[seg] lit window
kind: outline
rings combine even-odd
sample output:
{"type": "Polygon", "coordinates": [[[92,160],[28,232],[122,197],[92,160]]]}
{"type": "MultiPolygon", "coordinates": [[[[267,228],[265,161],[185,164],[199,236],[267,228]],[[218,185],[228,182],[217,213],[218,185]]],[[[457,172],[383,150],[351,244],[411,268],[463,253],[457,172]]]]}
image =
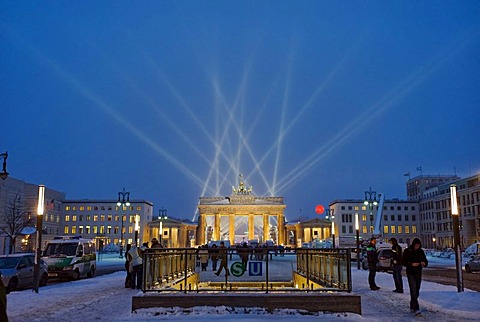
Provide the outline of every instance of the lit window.
{"type": "Polygon", "coordinates": [[[384,226],[384,230],[383,228],[384,234],[388,234],[388,226],[384,226]]]}
{"type": "Polygon", "coordinates": [[[412,225],[412,234],[416,234],[417,233],[417,229],[415,225],[412,225]]]}
{"type": "Polygon", "coordinates": [[[361,208],[364,212],[366,210],[366,206],[362,206],[361,208]]]}
{"type": "Polygon", "coordinates": [[[96,222],[98,221],[98,215],[94,215],[93,217],[93,221],[96,222]]]}
{"type": "Polygon", "coordinates": [[[86,215],[86,221],[91,221],[91,215],[86,215]]]}
{"type": "Polygon", "coordinates": [[[362,228],[362,233],[365,234],[367,233],[367,226],[364,225],[362,228]]]}
{"type": "Polygon", "coordinates": [[[105,215],[101,215],[100,217],[100,221],[103,221],[101,222],[105,221],[105,215]]]}
{"type": "Polygon", "coordinates": [[[72,226],[71,228],[71,232],[72,234],[76,234],[76,226],[72,226]]]}
{"type": "Polygon", "coordinates": [[[72,221],[75,222],[77,221],[77,216],[76,215],[72,215],[72,221]]]}
{"type": "Polygon", "coordinates": [[[391,231],[391,234],[395,234],[396,228],[396,226],[392,226],[390,227],[391,231]]]}
{"type": "Polygon", "coordinates": [[[402,226],[398,226],[397,229],[398,229],[397,233],[400,234],[402,234],[402,226]]]}
{"type": "Polygon", "coordinates": [[[79,229],[78,233],[80,234],[83,234],[83,226],[79,226],[78,229],[79,227],[78,231],[79,229]]]}
{"type": "Polygon", "coordinates": [[[69,222],[70,221],[70,217],[71,216],[67,215],[65,217],[65,222],[69,222]]]}
{"type": "Polygon", "coordinates": [[[91,230],[91,227],[90,226],[86,226],[85,228],[86,232],[85,230],[86,234],[90,234],[91,230]]]}
{"type": "Polygon", "coordinates": [[[112,226],[108,225],[110,226],[107,226],[107,234],[111,234],[112,226]]]}
{"type": "Polygon", "coordinates": [[[93,226],[93,234],[97,234],[98,232],[98,226],[93,226]]]}
{"type": "Polygon", "coordinates": [[[405,226],[405,234],[409,234],[410,232],[410,226],[405,226]]]}
{"type": "Polygon", "coordinates": [[[70,209],[70,206],[66,206],[65,209],[67,211],[71,210],[70,209]]]}
{"type": "Polygon", "coordinates": [[[362,216],[362,221],[365,222],[367,221],[367,216],[368,215],[364,214],[362,216]]]}
{"type": "Polygon", "coordinates": [[[92,207],[91,206],[87,206],[87,211],[91,211],[92,209],[92,207]]]}
{"type": "Polygon", "coordinates": [[[128,230],[130,234],[133,233],[133,226],[129,226],[128,229],[128,230]]]}
{"type": "Polygon", "coordinates": [[[66,226],[64,228],[64,234],[69,234],[69,228],[70,227],[66,226]]]}
{"type": "Polygon", "coordinates": [[[112,221],[112,216],[110,213],[107,217],[107,219],[108,221],[112,221]]]}
{"type": "Polygon", "coordinates": [[[104,226],[102,226],[104,225],[100,226],[100,232],[98,233],[103,234],[105,233],[105,231],[104,226]]]}
{"type": "Polygon", "coordinates": [[[141,206],[137,206],[136,209],[137,211],[141,211],[141,209],[142,211],[141,206]]]}
{"type": "Polygon", "coordinates": [[[76,211],[76,206],[73,206],[72,209],[74,211],[76,211]]]}
{"type": "Polygon", "coordinates": [[[85,209],[85,207],[84,206],[80,206],[79,209],[80,211],[84,211],[85,209]]]}

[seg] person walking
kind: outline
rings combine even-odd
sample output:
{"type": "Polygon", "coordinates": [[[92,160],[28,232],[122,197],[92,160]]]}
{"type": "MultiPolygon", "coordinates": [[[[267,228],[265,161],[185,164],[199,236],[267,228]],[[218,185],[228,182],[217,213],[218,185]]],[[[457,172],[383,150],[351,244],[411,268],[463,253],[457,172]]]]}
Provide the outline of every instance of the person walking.
{"type": "Polygon", "coordinates": [[[419,293],[421,285],[422,273],[422,269],[428,266],[428,261],[424,252],[421,246],[421,242],[419,238],[415,238],[412,242],[410,246],[405,250],[403,254],[402,261],[403,266],[406,266],[407,279],[408,281],[410,292],[410,308],[411,312],[417,315],[421,314],[418,301],[419,293]]]}
{"type": "Polygon", "coordinates": [[[226,272],[226,276],[230,275],[227,264],[228,257],[227,259],[228,253],[227,255],[227,250],[223,241],[220,242],[219,252],[220,266],[218,270],[215,274],[215,275],[219,276],[223,268],[226,272]]]}
{"type": "Polygon", "coordinates": [[[368,280],[371,291],[372,290],[376,291],[380,289],[381,288],[376,285],[375,279],[376,275],[376,268],[378,261],[378,259],[376,247],[376,237],[371,237],[370,242],[367,246],[367,259],[369,271],[368,280]]]}
{"type": "Polygon", "coordinates": [[[398,293],[402,293],[404,292],[403,288],[402,269],[403,269],[402,262],[402,248],[398,243],[396,238],[392,238],[391,237],[390,242],[392,245],[392,262],[393,276],[395,287],[396,288],[392,291],[398,293]]]}
{"type": "Polygon", "coordinates": [[[163,247],[156,238],[153,238],[151,242],[151,249],[163,248],[163,247]]]}

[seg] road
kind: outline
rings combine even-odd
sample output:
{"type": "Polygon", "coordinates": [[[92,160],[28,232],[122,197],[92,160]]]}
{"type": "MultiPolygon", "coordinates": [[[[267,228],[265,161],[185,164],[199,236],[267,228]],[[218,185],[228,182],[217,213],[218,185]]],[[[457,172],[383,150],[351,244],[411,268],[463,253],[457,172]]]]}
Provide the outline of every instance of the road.
{"type": "MultiPolygon", "coordinates": [[[[423,269],[423,280],[428,281],[439,283],[445,285],[450,285],[457,286],[457,274],[456,269],[443,267],[434,267],[430,268],[423,269]]],[[[464,287],[473,290],[480,292],[480,272],[472,273],[466,273],[463,269],[462,273],[463,277],[463,281],[464,287]]]]}

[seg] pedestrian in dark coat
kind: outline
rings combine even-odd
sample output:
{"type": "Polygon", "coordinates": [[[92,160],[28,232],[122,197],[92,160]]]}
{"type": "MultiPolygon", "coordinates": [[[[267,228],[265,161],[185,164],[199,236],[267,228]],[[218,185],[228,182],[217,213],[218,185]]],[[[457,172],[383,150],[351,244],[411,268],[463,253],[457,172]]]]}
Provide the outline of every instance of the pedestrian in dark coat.
{"type": "Polygon", "coordinates": [[[211,260],[212,260],[212,270],[215,271],[217,270],[218,253],[218,248],[216,244],[214,244],[211,246],[211,250],[209,251],[211,260]]]}
{"type": "Polygon", "coordinates": [[[376,238],[372,237],[370,240],[370,242],[367,247],[367,259],[369,271],[368,281],[371,290],[375,290],[375,291],[380,289],[381,288],[376,285],[375,279],[376,275],[376,268],[378,261],[378,257],[376,247],[376,238]]]}
{"type": "Polygon", "coordinates": [[[220,272],[221,274],[222,269],[225,269],[226,273],[226,277],[227,276],[230,274],[229,271],[227,264],[228,264],[228,254],[227,250],[223,241],[220,242],[219,252],[220,266],[218,270],[215,274],[215,275],[219,276],[220,272]]]}
{"type": "Polygon", "coordinates": [[[403,288],[402,269],[403,269],[402,262],[402,248],[398,243],[396,238],[392,238],[391,237],[390,242],[392,245],[392,254],[393,252],[392,261],[393,276],[395,287],[396,288],[392,291],[398,293],[402,293],[404,292],[403,288]]]}
{"type": "Polygon", "coordinates": [[[418,300],[421,283],[422,275],[422,269],[428,266],[428,261],[424,252],[421,246],[421,242],[419,238],[415,238],[409,247],[404,251],[402,259],[402,263],[406,268],[407,277],[410,291],[410,310],[416,314],[422,314],[420,313],[418,300]]]}
{"type": "Polygon", "coordinates": [[[125,264],[125,268],[127,273],[125,281],[125,288],[130,288],[131,286],[131,280],[133,269],[133,268],[129,259],[128,254],[131,248],[131,244],[127,244],[126,246],[125,259],[126,259],[125,264]]]}

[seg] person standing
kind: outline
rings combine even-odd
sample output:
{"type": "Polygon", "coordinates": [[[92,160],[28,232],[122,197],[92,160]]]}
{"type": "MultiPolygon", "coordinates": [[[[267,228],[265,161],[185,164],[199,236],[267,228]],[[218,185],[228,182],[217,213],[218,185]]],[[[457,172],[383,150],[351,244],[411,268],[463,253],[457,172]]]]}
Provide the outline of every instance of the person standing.
{"type": "Polygon", "coordinates": [[[391,237],[390,242],[392,245],[392,262],[393,276],[395,287],[396,288],[392,291],[398,293],[402,293],[404,292],[403,288],[402,269],[403,268],[402,263],[402,248],[398,243],[396,238],[392,238],[391,237]]]}
{"type": "Polygon", "coordinates": [[[367,259],[369,271],[368,280],[371,291],[372,290],[378,291],[381,288],[376,285],[375,279],[376,275],[376,268],[378,261],[378,259],[376,247],[376,237],[371,237],[370,242],[367,247],[367,259]]]}
{"type": "Polygon", "coordinates": [[[403,254],[402,261],[403,266],[406,266],[407,279],[408,281],[410,292],[410,308],[411,312],[417,315],[421,314],[418,301],[419,293],[421,285],[422,273],[422,269],[428,266],[428,261],[424,252],[421,246],[421,242],[419,238],[415,238],[412,242],[410,246],[405,250],[403,254]]]}
{"type": "Polygon", "coordinates": [[[125,264],[125,268],[127,272],[127,275],[125,281],[125,288],[130,288],[131,286],[131,277],[133,270],[133,268],[129,259],[128,253],[131,249],[131,244],[127,244],[126,247],[126,253],[125,260],[126,258],[125,264]]]}
{"type": "Polygon", "coordinates": [[[0,321],[4,322],[8,322],[7,309],[7,300],[6,289],[3,283],[3,281],[0,277],[0,321]]]}
{"type": "Polygon", "coordinates": [[[227,263],[228,257],[227,259],[228,253],[227,255],[227,250],[223,241],[220,242],[219,252],[220,266],[218,270],[215,274],[215,275],[219,276],[223,268],[226,272],[226,276],[230,275],[229,274],[227,263]]]}
{"type": "Polygon", "coordinates": [[[201,264],[201,271],[206,271],[207,269],[209,256],[208,251],[208,245],[202,245],[199,251],[200,262],[201,264]]]}
{"type": "Polygon", "coordinates": [[[142,250],[138,247],[135,245],[133,245],[130,250],[127,254],[131,263],[133,270],[132,274],[131,275],[131,288],[133,289],[138,288],[136,289],[141,289],[142,283],[143,267],[142,250]]]}
{"type": "Polygon", "coordinates": [[[212,271],[216,271],[217,270],[218,252],[218,248],[216,244],[213,244],[211,247],[210,253],[210,257],[212,261],[212,271]]]}

